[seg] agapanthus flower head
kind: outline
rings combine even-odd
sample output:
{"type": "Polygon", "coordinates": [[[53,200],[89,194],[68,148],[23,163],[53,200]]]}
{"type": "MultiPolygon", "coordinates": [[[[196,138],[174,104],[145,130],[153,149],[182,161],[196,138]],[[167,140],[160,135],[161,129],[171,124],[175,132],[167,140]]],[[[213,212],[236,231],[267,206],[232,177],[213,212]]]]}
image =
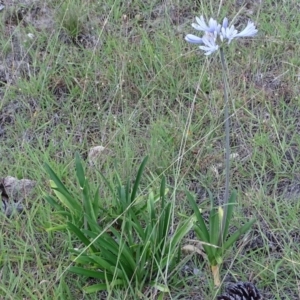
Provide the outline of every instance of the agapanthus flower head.
{"type": "Polygon", "coordinates": [[[226,28],[222,27],[221,30],[220,36],[221,40],[226,39],[228,40],[228,45],[233,39],[243,37],[251,37],[255,35],[258,31],[255,26],[253,22],[249,21],[246,27],[246,28],[239,33],[238,32],[235,28],[234,25],[230,25],[232,26],[226,28]]]}
{"type": "Polygon", "coordinates": [[[229,26],[231,27],[225,27],[227,28],[222,27],[221,30],[221,32],[220,37],[222,42],[224,39],[228,39],[228,44],[230,43],[233,38],[235,38],[238,33],[239,32],[235,29],[234,25],[229,26]]]}
{"type": "Polygon", "coordinates": [[[227,28],[228,24],[228,20],[226,16],[223,20],[222,27],[223,28],[227,28]]]}
{"type": "Polygon", "coordinates": [[[223,20],[222,25],[215,20],[211,18],[209,20],[207,25],[207,23],[202,15],[200,17],[196,17],[196,23],[192,23],[192,27],[197,30],[204,32],[204,36],[200,37],[190,34],[186,35],[185,40],[190,43],[195,44],[204,44],[203,46],[199,46],[200,49],[205,51],[205,55],[209,55],[218,50],[220,48],[218,43],[222,43],[225,40],[227,40],[229,45],[233,39],[244,37],[251,37],[255,35],[258,31],[255,26],[253,22],[249,21],[245,29],[240,32],[236,29],[234,25],[229,26],[229,22],[226,16],[223,20]]]}
{"type": "Polygon", "coordinates": [[[192,34],[187,34],[185,38],[186,41],[193,44],[203,44],[202,38],[199,37],[192,34]]]}
{"type": "Polygon", "coordinates": [[[251,37],[255,35],[258,31],[255,26],[253,22],[250,21],[249,20],[247,25],[246,28],[236,35],[236,37],[251,37]]]}
{"type": "Polygon", "coordinates": [[[215,20],[211,18],[210,19],[207,26],[207,24],[205,21],[203,16],[201,14],[200,18],[196,17],[197,25],[196,23],[192,23],[192,28],[193,26],[196,30],[213,33],[216,32],[218,33],[220,31],[221,27],[221,25],[215,20]]]}
{"type": "Polygon", "coordinates": [[[205,51],[205,55],[209,55],[218,50],[219,48],[219,47],[216,43],[216,36],[218,36],[214,33],[206,32],[202,39],[204,46],[199,46],[200,49],[205,51]]]}

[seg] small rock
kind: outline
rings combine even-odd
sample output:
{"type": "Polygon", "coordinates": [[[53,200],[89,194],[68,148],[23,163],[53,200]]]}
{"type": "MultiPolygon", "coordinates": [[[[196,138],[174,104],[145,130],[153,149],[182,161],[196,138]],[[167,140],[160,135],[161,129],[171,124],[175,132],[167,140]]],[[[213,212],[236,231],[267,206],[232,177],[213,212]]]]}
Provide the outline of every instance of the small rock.
{"type": "Polygon", "coordinates": [[[22,179],[20,180],[11,176],[8,176],[4,178],[0,178],[0,188],[1,204],[0,209],[4,212],[6,216],[11,216],[15,211],[19,213],[23,211],[24,209],[22,202],[31,194],[36,184],[36,182],[32,180],[26,179],[22,179]]]}
{"type": "Polygon", "coordinates": [[[32,39],[30,40],[34,39],[35,36],[33,35],[35,34],[29,33],[27,35],[29,39],[32,39]]]}
{"type": "Polygon", "coordinates": [[[90,148],[88,155],[88,160],[90,165],[94,165],[95,164],[97,159],[100,155],[105,149],[105,147],[101,146],[97,146],[90,148]]]}

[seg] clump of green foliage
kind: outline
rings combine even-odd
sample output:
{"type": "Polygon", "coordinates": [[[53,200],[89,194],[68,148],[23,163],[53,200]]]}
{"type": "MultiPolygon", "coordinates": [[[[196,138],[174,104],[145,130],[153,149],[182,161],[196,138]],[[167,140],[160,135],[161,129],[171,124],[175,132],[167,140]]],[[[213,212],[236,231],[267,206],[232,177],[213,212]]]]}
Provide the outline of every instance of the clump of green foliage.
{"type": "Polygon", "coordinates": [[[79,34],[83,33],[84,29],[84,25],[86,22],[87,17],[85,13],[84,12],[83,2],[78,0],[74,0],[76,1],[68,1],[62,4],[57,11],[56,17],[57,21],[60,25],[60,27],[64,29],[68,34],[71,38],[77,38],[79,34]]]}
{"type": "Polygon", "coordinates": [[[82,244],[82,250],[72,248],[73,261],[77,265],[69,267],[69,271],[85,277],[99,279],[100,283],[83,288],[88,293],[104,290],[110,290],[115,287],[123,288],[129,287],[135,291],[141,291],[145,285],[155,286],[159,290],[163,292],[168,291],[168,285],[161,283],[160,279],[165,271],[171,271],[180,263],[181,253],[181,242],[183,238],[193,227],[193,217],[189,218],[183,222],[179,223],[171,234],[171,213],[172,203],[166,199],[166,192],[165,179],[162,178],[160,187],[159,198],[155,197],[154,193],[150,192],[143,205],[135,205],[140,181],[147,159],[143,160],[132,188],[128,180],[125,187],[119,182],[116,188],[117,200],[114,204],[114,210],[120,214],[112,221],[105,226],[98,223],[99,211],[103,212],[99,197],[99,187],[94,193],[90,193],[90,186],[86,177],[79,155],[77,154],[75,159],[76,173],[82,195],[72,195],[51,168],[47,164],[46,168],[50,176],[53,190],[57,199],[49,195],[45,199],[58,210],[57,212],[65,220],[64,225],[57,229],[67,229],[74,234],[74,242],[79,240],[82,244]],[[81,204],[78,199],[83,199],[81,204]]]}

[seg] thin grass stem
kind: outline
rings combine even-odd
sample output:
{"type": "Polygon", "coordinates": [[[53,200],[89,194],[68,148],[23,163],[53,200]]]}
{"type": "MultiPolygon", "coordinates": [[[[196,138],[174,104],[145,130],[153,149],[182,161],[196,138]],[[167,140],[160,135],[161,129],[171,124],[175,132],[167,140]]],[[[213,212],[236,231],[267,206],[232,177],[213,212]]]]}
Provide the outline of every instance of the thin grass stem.
{"type": "Polygon", "coordinates": [[[225,170],[226,174],[225,183],[224,208],[224,212],[221,231],[221,236],[219,237],[223,240],[222,241],[227,237],[223,237],[224,229],[227,216],[227,205],[229,200],[230,168],[230,127],[229,110],[228,91],[227,72],[226,64],[223,50],[221,47],[220,52],[220,54],[222,67],[224,91],[225,108],[224,110],[225,132],[225,170]]]}

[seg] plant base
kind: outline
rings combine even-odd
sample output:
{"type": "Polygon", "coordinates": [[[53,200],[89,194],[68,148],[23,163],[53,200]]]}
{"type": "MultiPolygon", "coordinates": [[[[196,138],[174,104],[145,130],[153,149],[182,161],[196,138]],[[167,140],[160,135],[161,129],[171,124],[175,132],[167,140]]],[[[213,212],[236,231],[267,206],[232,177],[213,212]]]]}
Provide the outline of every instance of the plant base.
{"type": "Polygon", "coordinates": [[[214,283],[215,287],[219,287],[221,283],[220,282],[219,266],[220,265],[214,265],[216,266],[211,266],[211,270],[213,275],[214,283]]]}

